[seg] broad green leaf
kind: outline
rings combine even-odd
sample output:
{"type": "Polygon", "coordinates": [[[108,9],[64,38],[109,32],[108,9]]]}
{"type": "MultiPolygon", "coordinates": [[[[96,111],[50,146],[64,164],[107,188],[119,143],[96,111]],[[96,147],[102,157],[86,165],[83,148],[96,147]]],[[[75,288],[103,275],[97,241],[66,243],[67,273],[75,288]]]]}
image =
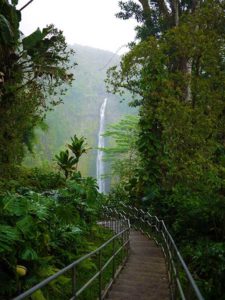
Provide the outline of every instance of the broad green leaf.
{"type": "Polygon", "coordinates": [[[22,41],[24,49],[27,50],[33,49],[46,35],[47,34],[44,34],[38,27],[38,29],[28,36],[23,39],[22,41]]]}
{"type": "Polygon", "coordinates": [[[18,0],[12,0],[12,4],[16,6],[18,4],[18,0]]]}
{"type": "Polygon", "coordinates": [[[37,260],[38,258],[37,252],[34,249],[30,248],[26,248],[21,254],[21,258],[24,260],[28,260],[30,261],[37,260]]]}
{"type": "Polygon", "coordinates": [[[13,216],[22,216],[25,214],[26,214],[28,207],[27,199],[13,195],[8,194],[3,200],[3,205],[4,203],[3,210],[4,210],[6,214],[13,216]]]}
{"type": "Polygon", "coordinates": [[[0,225],[0,253],[7,251],[8,252],[12,251],[12,248],[15,242],[19,240],[20,238],[19,231],[18,233],[17,229],[7,225],[0,225]]]}
{"type": "Polygon", "coordinates": [[[43,294],[41,290],[38,290],[32,294],[31,297],[32,300],[46,300],[46,299],[43,294]]]}
{"type": "Polygon", "coordinates": [[[29,216],[26,216],[22,219],[16,223],[17,226],[21,231],[24,235],[30,234],[28,235],[32,234],[35,228],[35,225],[32,217],[28,215],[29,216]]]}
{"type": "Polygon", "coordinates": [[[11,27],[9,22],[5,17],[4,15],[0,14],[0,41],[4,44],[10,44],[12,40],[13,36],[13,31],[12,33],[11,27]]]}

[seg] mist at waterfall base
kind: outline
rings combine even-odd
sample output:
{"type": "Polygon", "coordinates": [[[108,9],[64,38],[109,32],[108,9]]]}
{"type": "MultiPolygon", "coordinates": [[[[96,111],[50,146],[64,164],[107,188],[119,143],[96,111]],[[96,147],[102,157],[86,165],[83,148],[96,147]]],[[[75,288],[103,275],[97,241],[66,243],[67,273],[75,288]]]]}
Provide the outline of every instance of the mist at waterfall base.
{"type": "Polygon", "coordinates": [[[100,108],[99,128],[98,135],[98,146],[96,162],[96,173],[97,183],[99,188],[99,192],[102,193],[106,193],[106,185],[105,178],[101,177],[105,174],[105,165],[103,159],[104,153],[98,148],[102,148],[105,147],[105,139],[103,135],[105,128],[105,114],[107,102],[107,98],[105,98],[100,108]]]}

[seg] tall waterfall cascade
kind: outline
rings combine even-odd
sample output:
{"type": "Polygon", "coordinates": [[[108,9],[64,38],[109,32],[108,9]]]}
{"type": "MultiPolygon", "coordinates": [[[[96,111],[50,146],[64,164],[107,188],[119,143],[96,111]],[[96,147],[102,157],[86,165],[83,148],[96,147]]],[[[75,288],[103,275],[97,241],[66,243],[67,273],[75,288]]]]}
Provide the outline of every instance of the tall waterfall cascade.
{"type": "MultiPolygon", "coordinates": [[[[96,167],[96,171],[97,183],[99,187],[99,192],[101,193],[105,193],[105,181],[103,177],[102,179],[102,175],[104,175],[104,165],[103,158],[104,152],[99,149],[98,149],[97,154],[96,167]]],[[[105,113],[107,102],[107,98],[105,98],[101,106],[100,111],[100,119],[98,137],[98,148],[101,148],[105,147],[104,141],[104,137],[102,136],[104,132],[105,122],[105,113]]]]}

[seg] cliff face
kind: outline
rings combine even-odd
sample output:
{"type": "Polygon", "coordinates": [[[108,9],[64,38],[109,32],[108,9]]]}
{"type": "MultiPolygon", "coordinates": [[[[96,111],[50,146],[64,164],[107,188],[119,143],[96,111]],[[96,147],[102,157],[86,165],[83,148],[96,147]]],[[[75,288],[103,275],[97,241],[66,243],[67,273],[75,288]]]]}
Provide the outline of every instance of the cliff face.
{"type": "Polygon", "coordinates": [[[79,136],[84,135],[87,139],[88,145],[92,148],[87,155],[82,158],[80,169],[84,175],[88,175],[95,176],[96,172],[97,136],[99,127],[99,119],[100,107],[105,97],[109,98],[108,99],[106,110],[106,124],[117,122],[124,114],[133,113],[132,109],[128,107],[128,101],[120,103],[121,98],[117,96],[107,94],[104,81],[107,69],[112,65],[119,64],[120,57],[110,52],[79,45],[74,45],[73,48],[76,52],[74,59],[78,65],[74,68],[75,80],[63,99],[64,103],[55,108],[55,110],[48,113],[46,119],[49,129],[45,132],[37,130],[37,143],[34,148],[34,155],[28,154],[25,160],[25,164],[32,165],[40,165],[47,161],[52,161],[56,153],[63,149],[65,144],[70,141],[70,137],[76,134],[79,136]]]}

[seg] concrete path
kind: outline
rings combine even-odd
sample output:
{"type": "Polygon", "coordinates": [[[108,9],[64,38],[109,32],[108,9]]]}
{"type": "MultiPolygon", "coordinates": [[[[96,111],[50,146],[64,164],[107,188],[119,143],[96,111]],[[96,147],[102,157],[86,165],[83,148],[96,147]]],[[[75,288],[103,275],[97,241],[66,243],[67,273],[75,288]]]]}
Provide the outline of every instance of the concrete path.
{"type": "Polygon", "coordinates": [[[161,250],[152,239],[151,241],[138,231],[131,230],[130,239],[130,256],[124,268],[113,285],[107,297],[108,300],[170,300],[168,282],[164,256],[161,250]]]}

